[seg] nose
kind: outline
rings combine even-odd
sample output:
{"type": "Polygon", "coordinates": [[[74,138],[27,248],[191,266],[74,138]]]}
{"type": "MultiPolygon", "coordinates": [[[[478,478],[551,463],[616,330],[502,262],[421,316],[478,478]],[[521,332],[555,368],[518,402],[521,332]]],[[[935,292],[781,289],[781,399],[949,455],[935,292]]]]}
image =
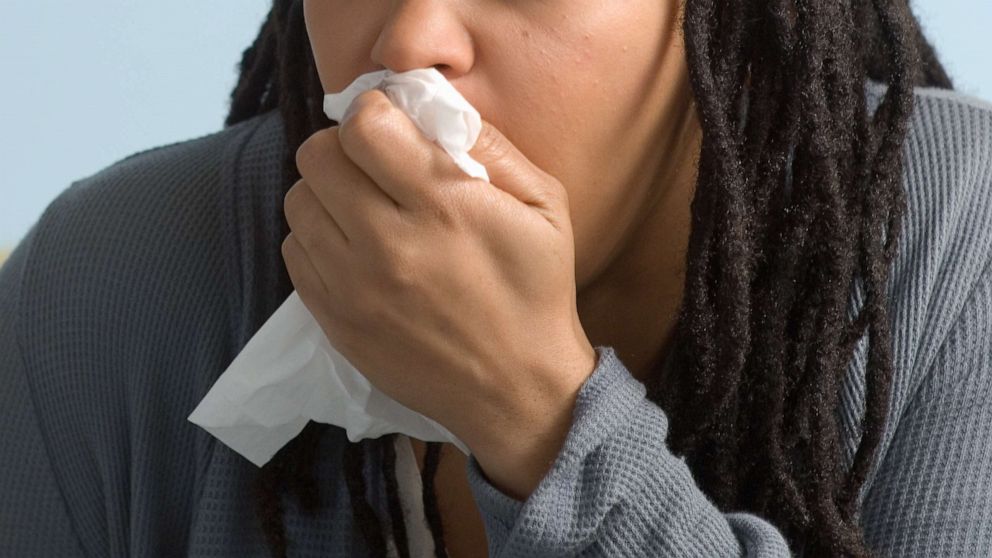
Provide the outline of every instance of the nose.
{"type": "Polygon", "coordinates": [[[434,67],[450,80],[469,71],[473,63],[473,48],[470,34],[463,24],[459,15],[451,6],[456,3],[445,0],[396,0],[392,9],[371,51],[372,62],[398,73],[413,69],[434,67]]]}

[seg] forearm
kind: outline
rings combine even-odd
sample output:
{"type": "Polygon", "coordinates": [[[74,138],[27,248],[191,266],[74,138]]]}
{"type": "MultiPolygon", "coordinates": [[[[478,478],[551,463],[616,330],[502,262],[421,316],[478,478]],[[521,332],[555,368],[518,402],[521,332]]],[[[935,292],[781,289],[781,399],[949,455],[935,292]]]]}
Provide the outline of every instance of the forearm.
{"type": "Polygon", "coordinates": [[[469,463],[469,479],[487,525],[492,556],[791,556],[788,546],[778,530],[755,515],[721,513],[698,488],[686,463],[669,451],[665,443],[668,427],[667,417],[659,407],[645,398],[643,385],[632,378],[611,350],[596,349],[601,355],[595,371],[580,391],[571,428],[554,464],[525,502],[512,499],[489,481],[475,459],[469,463]]]}

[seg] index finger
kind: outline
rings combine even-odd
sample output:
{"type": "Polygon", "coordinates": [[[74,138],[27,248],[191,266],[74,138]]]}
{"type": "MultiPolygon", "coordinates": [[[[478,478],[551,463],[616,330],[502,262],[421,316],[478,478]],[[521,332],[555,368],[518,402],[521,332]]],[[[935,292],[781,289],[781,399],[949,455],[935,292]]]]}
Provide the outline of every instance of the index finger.
{"type": "Polygon", "coordinates": [[[466,178],[463,172],[440,146],[429,140],[406,114],[392,103],[383,91],[375,89],[363,93],[354,99],[349,115],[341,122],[338,134],[341,147],[345,154],[391,197],[407,209],[421,208],[439,201],[444,187],[466,178]]]}

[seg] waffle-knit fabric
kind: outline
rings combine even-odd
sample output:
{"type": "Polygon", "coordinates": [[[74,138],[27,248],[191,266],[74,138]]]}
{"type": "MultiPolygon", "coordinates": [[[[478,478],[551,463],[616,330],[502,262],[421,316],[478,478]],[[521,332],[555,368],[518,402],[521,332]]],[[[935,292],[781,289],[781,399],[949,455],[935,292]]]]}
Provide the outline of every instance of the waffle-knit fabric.
{"type": "MultiPolygon", "coordinates": [[[[140,152],[73,183],[48,206],[0,272],[0,557],[269,556],[254,514],[249,486],[255,467],[185,419],[222,371],[292,289],[279,249],[286,234],[280,167],[284,153],[281,119],[273,111],[210,135],[140,152]]],[[[992,104],[951,91],[918,89],[909,135],[903,149],[908,210],[887,294],[892,328],[894,368],[893,394],[879,460],[864,490],[862,524],[869,544],[882,556],[991,556],[992,548],[992,104]]],[[[525,503],[513,500],[488,483],[475,461],[469,461],[469,479],[486,523],[492,556],[789,556],[791,551],[774,525],[745,511],[717,509],[697,486],[687,465],[666,447],[668,416],[649,400],[610,346],[597,346],[597,369],[583,386],[565,446],[548,474],[525,503]]],[[[332,428],[321,440],[317,467],[324,507],[315,517],[305,517],[289,497],[285,501],[291,556],[322,557],[363,555],[365,547],[354,527],[340,465],[345,436],[332,428]]],[[[852,460],[865,398],[865,340],[850,363],[838,412],[846,465],[852,460]]],[[[369,496],[383,519],[387,517],[379,457],[368,455],[369,496]]],[[[872,86],[873,103],[885,89],[872,86]]],[[[863,295],[855,291],[852,309],[863,295]]]]}

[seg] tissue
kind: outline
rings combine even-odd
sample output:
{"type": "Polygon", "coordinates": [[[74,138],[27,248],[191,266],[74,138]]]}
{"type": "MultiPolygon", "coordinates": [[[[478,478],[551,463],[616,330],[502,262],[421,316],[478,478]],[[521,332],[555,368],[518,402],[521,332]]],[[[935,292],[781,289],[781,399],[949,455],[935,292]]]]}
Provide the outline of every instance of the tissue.
{"type": "Polygon", "coordinates": [[[374,88],[382,90],[393,103],[407,114],[424,135],[447,152],[458,166],[469,175],[490,182],[485,167],[470,157],[468,152],[476,142],[481,130],[481,118],[479,114],[437,69],[429,68],[396,73],[386,69],[361,76],[340,93],[326,95],[324,99],[324,111],[330,119],[339,122],[353,99],[363,92],[374,88]]]}
{"type": "MultiPolygon", "coordinates": [[[[259,329],[187,418],[259,467],[267,463],[276,452],[301,432],[310,420],[342,427],[352,442],[398,432],[423,441],[450,442],[468,455],[468,447],[440,424],[396,402],[371,385],[366,378],[331,345],[320,327],[295,290],[259,329]]],[[[444,149],[466,174],[489,181],[485,167],[467,155],[481,132],[481,116],[435,68],[396,73],[386,70],[362,75],[340,93],[325,95],[324,110],[330,120],[339,121],[354,98],[373,87],[383,90],[393,103],[407,114],[424,135],[444,149]]]]}

